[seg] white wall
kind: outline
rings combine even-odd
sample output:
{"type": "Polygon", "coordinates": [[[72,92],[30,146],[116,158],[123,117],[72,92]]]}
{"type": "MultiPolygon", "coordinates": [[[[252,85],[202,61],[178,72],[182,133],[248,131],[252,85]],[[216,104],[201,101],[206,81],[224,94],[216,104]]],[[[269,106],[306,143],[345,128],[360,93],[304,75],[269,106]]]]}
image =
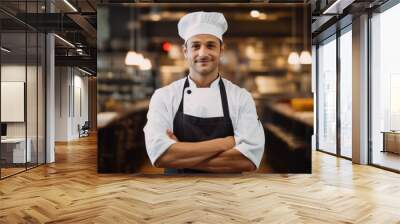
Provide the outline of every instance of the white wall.
{"type": "Polygon", "coordinates": [[[79,138],[78,128],[78,124],[82,126],[88,119],[88,78],[81,72],[75,68],[69,67],[56,67],[56,76],[55,113],[56,126],[55,141],[67,141],[79,138]]]}
{"type": "Polygon", "coordinates": [[[69,117],[68,110],[68,102],[69,98],[68,93],[68,89],[70,81],[68,74],[69,69],[66,67],[56,67],[55,70],[55,141],[68,141],[68,115],[69,117]]]}

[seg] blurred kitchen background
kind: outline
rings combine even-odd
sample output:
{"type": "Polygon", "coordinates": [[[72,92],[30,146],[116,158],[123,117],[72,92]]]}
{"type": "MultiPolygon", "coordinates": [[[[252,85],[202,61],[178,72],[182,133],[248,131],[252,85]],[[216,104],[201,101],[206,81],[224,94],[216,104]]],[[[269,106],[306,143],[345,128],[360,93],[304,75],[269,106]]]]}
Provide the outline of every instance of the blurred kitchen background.
{"type": "Polygon", "coordinates": [[[181,49],[183,42],[178,35],[177,24],[179,19],[187,13],[194,11],[216,11],[224,14],[228,22],[228,31],[224,34],[225,52],[221,61],[220,72],[222,76],[251,92],[256,103],[258,115],[264,126],[266,137],[266,145],[261,167],[257,172],[274,173],[311,173],[311,137],[313,133],[313,101],[311,74],[311,18],[309,4],[293,3],[210,4],[163,4],[141,3],[139,4],[99,4],[97,10],[97,69],[98,151],[98,172],[136,172],[154,174],[163,173],[163,169],[152,167],[147,157],[144,142],[144,134],[142,130],[146,122],[146,115],[150,98],[155,90],[185,76],[188,70],[181,49]]]}

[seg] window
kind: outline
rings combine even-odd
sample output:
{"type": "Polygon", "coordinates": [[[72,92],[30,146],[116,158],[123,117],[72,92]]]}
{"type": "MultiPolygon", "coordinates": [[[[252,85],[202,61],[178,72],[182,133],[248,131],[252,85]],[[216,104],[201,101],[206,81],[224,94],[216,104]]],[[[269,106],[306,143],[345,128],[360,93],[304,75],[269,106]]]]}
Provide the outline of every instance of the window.
{"type": "Polygon", "coordinates": [[[370,133],[372,144],[372,163],[376,165],[382,166],[393,169],[400,170],[400,102],[399,98],[400,94],[400,64],[398,60],[399,57],[400,47],[398,40],[400,39],[400,31],[397,27],[400,20],[400,3],[381,13],[373,15],[371,19],[371,82],[370,112],[371,128],[370,133]]]}
{"type": "Polygon", "coordinates": [[[345,157],[352,158],[352,38],[351,25],[346,29],[345,29],[339,39],[340,43],[340,154],[345,157]]]}
{"type": "Polygon", "coordinates": [[[334,35],[324,43],[320,44],[318,50],[318,98],[318,143],[317,147],[320,150],[332,153],[336,153],[336,90],[336,38],[334,35]]]}

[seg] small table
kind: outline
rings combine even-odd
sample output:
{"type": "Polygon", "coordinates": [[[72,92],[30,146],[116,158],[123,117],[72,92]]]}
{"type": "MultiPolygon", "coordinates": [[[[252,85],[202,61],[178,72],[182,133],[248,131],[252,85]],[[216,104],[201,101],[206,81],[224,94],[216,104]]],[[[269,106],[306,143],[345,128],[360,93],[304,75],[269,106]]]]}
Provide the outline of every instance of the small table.
{"type": "Polygon", "coordinates": [[[8,138],[4,139],[1,139],[1,148],[2,152],[1,153],[2,159],[6,159],[6,163],[20,163],[31,162],[31,145],[32,143],[30,138],[27,138],[25,143],[25,139],[26,138],[8,138]],[[27,145],[26,150],[26,155],[25,152],[25,145],[27,145]],[[28,144],[26,144],[27,141],[28,144]]]}
{"type": "Polygon", "coordinates": [[[400,131],[384,131],[380,132],[383,133],[383,148],[382,152],[390,152],[398,154],[400,154],[400,131]]]}

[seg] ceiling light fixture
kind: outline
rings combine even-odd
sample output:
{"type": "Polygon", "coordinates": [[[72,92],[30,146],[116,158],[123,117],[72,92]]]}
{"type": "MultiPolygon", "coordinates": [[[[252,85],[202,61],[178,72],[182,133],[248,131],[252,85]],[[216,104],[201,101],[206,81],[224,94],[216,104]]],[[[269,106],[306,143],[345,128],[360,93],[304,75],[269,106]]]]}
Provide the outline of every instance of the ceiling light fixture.
{"type": "Polygon", "coordinates": [[[144,58],[142,62],[139,66],[139,69],[142,70],[151,70],[152,66],[150,59],[146,58],[144,58]]]}
{"type": "Polygon", "coordinates": [[[143,63],[144,59],[143,55],[134,51],[129,51],[126,56],[125,59],[125,64],[129,66],[139,66],[143,63]]]}
{"type": "Polygon", "coordinates": [[[311,64],[312,62],[312,57],[309,51],[305,51],[303,50],[300,55],[300,59],[299,59],[301,64],[311,64]]]}
{"type": "Polygon", "coordinates": [[[261,20],[266,20],[267,18],[267,14],[265,13],[260,13],[259,17],[257,18],[261,20]]]}
{"type": "Polygon", "coordinates": [[[260,16],[260,12],[257,10],[251,10],[250,15],[251,17],[256,18],[260,16]]]}
{"type": "Polygon", "coordinates": [[[93,76],[93,74],[85,70],[78,67],[78,71],[79,70],[84,73],[91,76],[92,74],[93,76]]]}
{"type": "Polygon", "coordinates": [[[288,63],[292,65],[296,65],[299,64],[299,56],[297,52],[291,52],[288,58],[288,63]]]}
{"type": "Polygon", "coordinates": [[[292,10],[291,16],[292,14],[291,23],[291,33],[292,37],[291,38],[292,46],[292,50],[288,57],[288,64],[292,65],[296,65],[300,64],[299,55],[296,50],[296,45],[295,47],[296,39],[296,27],[295,23],[296,19],[296,12],[294,7],[293,6],[291,12],[292,10]]]}
{"type": "Polygon", "coordinates": [[[10,53],[12,51],[4,47],[1,47],[1,51],[3,51],[7,53],[10,53]]]}
{"type": "Polygon", "coordinates": [[[67,0],[63,0],[65,4],[67,4],[74,12],[78,12],[78,10],[67,0]]]}
{"type": "Polygon", "coordinates": [[[159,14],[152,14],[150,17],[152,21],[160,21],[161,19],[161,15],[159,14]]]}
{"type": "Polygon", "coordinates": [[[309,30],[307,25],[308,13],[308,5],[304,4],[303,17],[303,25],[304,23],[303,32],[303,49],[300,55],[299,62],[304,65],[308,65],[312,63],[312,58],[307,45],[309,38],[307,38],[308,30],[309,30]]]}
{"type": "MultiPolygon", "coordinates": [[[[139,44],[136,42],[139,38],[136,37],[138,31],[135,30],[137,27],[135,23],[131,23],[135,25],[130,27],[130,49],[127,53],[125,59],[125,64],[128,66],[140,66],[144,63],[144,58],[142,54],[138,53],[138,49],[137,49],[139,44]]],[[[136,22],[137,20],[137,12],[130,9],[129,17],[129,21],[132,22],[136,22]]]]}
{"type": "Polygon", "coordinates": [[[322,14],[326,15],[327,14],[342,14],[344,9],[354,2],[356,0],[337,0],[332,4],[325,10],[324,10],[322,14]]]}
{"type": "Polygon", "coordinates": [[[68,45],[73,48],[75,48],[75,45],[74,45],[70,42],[60,36],[56,34],[53,35],[68,45]]]}

